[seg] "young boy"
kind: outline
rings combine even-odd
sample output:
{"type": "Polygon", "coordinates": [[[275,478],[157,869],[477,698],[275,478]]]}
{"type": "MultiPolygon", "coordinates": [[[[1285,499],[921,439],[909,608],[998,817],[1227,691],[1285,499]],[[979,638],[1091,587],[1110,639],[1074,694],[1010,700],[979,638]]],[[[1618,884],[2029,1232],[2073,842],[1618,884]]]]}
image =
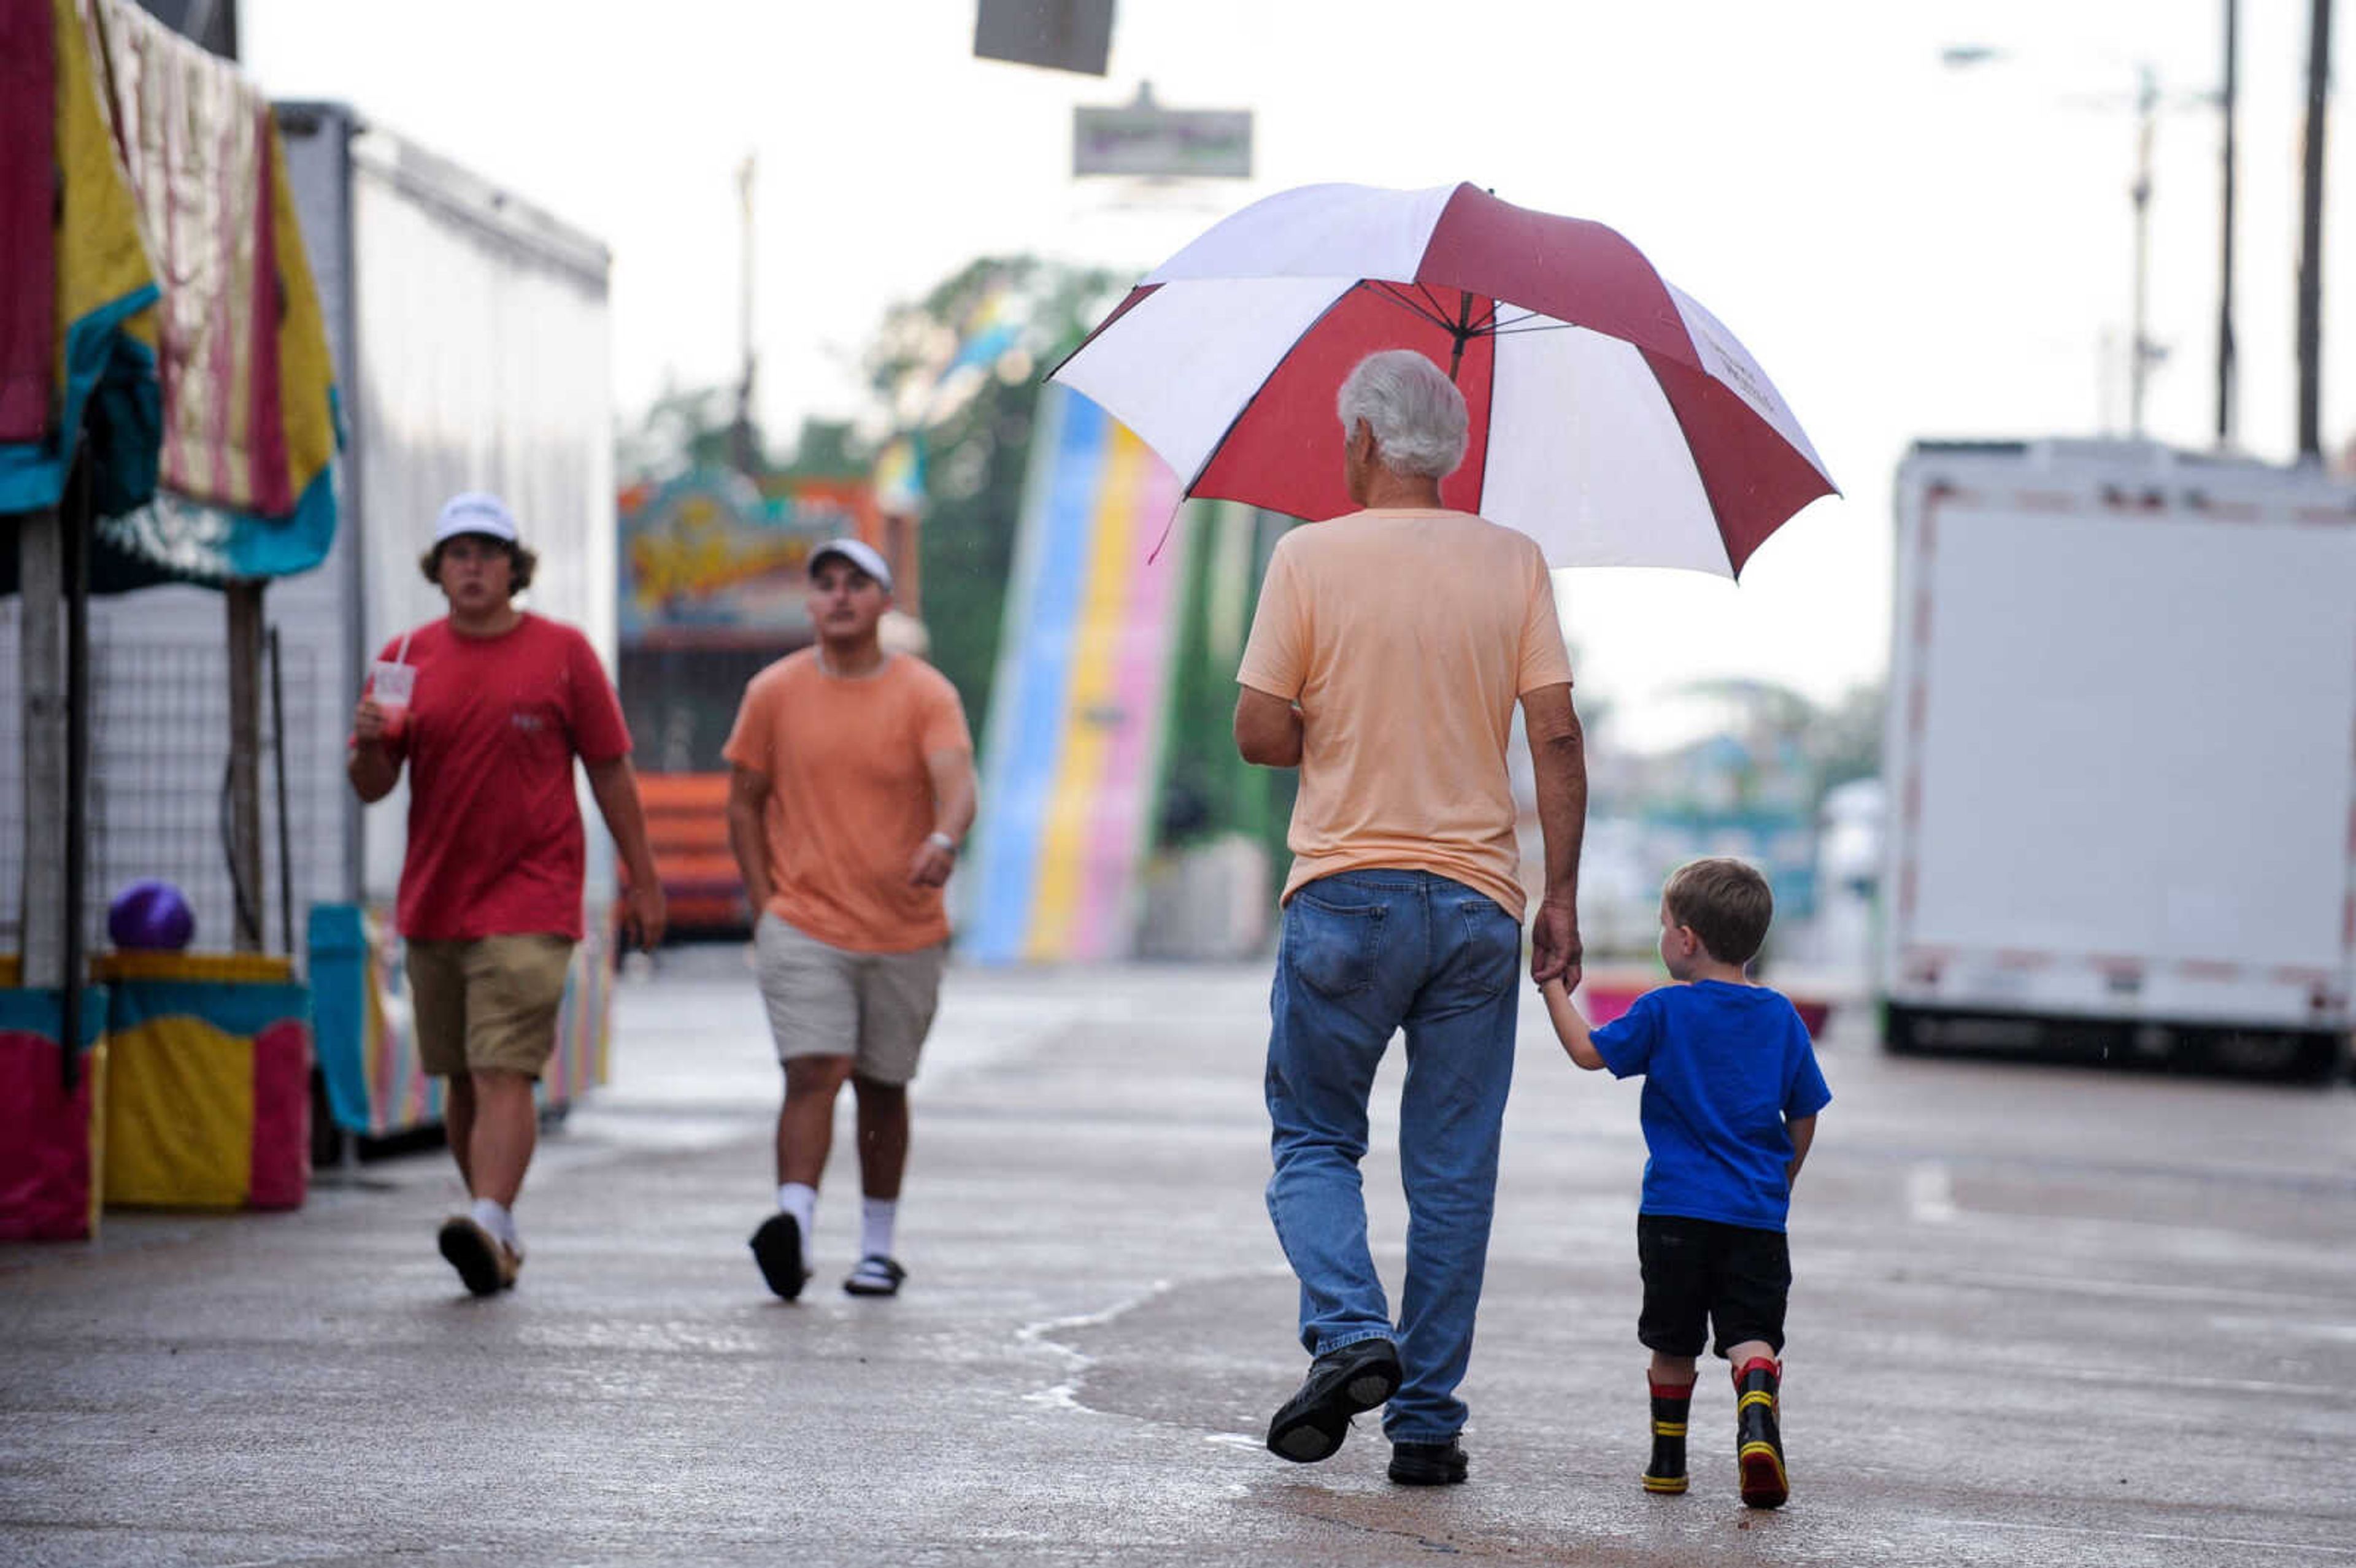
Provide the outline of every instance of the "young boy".
{"type": "Polygon", "coordinates": [[[1749,981],[1744,967],[1761,947],[1772,914],[1772,894],[1758,871],[1729,859],[1687,864],[1667,881],[1661,910],[1660,955],[1675,984],[1645,993],[1621,1019],[1592,1031],[1558,979],[1542,993],[1569,1057],[1580,1068],[1646,1077],[1640,1114],[1649,1152],[1637,1228],[1644,1295],[1638,1338],[1649,1349],[1654,1449],[1643,1483],[1649,1492],[1686,1491],[1685,1434],[1706,1324],[1716,1328],[1715,1353],[1730,1361],[1738,1397],[1737,1441],[1741,1499],[1753,1508],[1778,1507],[1788,1496],[1777,1409],[1790,1268],[1785,1229],[1791,1187],[1812,1140],[1815,1115],[1830,1099],[1804,1024],[1783,996],[1749,981]]]}

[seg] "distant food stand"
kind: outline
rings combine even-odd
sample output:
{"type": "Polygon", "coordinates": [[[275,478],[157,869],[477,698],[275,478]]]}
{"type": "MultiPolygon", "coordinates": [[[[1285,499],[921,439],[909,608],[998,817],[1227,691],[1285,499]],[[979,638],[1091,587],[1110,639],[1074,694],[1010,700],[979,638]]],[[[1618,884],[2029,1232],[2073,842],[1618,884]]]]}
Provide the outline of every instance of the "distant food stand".
{"type": "Polygon", "coordinates": [[[655,859],[676,931],[744,931],[752,922],[724,828],[728,770],[721,753],[745,683],[766,664],[810,643],[806,573],[810,550],[831,537],[857,537],[877,546],[894,565],[897,609],[912,613],[916,604],[913,537],[905,517],[881,518],[867,480],[777,476],[757,483],[728,469],[695,469],[662,485],[637,485],[622,496],[619,558],[620,691],[631,730],[655,859]]]}

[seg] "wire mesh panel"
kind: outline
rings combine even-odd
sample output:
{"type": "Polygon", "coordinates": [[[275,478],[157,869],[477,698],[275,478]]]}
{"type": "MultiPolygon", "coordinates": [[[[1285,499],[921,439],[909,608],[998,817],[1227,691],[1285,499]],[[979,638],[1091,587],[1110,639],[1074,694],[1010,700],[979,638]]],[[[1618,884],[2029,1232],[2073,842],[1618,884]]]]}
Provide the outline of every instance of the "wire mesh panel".
{"type": "MultiPolygon", "coordinates": [[[[274,741],[265,668],[261,763],[262,876],[251,889],[237,885],[230,859],[228,655],[220,643],[116,645],[93,649],[89,910],[92,943],[103,946],[107,902],[123,885],[144,877],[168,880],[179,888],[196,915],[196,947],[223,951],[234,946],[241,908],[262,926],[266,949],[287,953],[305,916],[302,909],[292,911],[293,928],[281,907],[274,741]]],[[[318,720],[311,649],[284,645],[284,731],[290,749],[297,749],[318,720]]],[[[296,767],[287,775],[288,806],[297,871],[319,828],[319,782],[314,770],[296,767]]]]}

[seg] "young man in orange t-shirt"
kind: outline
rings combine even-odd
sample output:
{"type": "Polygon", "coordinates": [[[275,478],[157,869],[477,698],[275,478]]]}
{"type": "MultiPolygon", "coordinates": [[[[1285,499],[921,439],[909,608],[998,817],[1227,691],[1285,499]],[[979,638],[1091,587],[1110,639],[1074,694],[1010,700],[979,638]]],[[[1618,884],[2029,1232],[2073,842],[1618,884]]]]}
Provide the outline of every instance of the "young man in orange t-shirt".
{"type": "Polygon", "coordinates": [[[787,1083],[776,1128],[777,1208],[750,1242],[766,1283],[781,1298],[797,1298],[809,1273],[816,1197],[831,1143],[833,1106],[846,1081],[854,1090],[863,1202],[859,1261],[843,1285],[853,1296],[895,1296],[906,1274],[894,1254],[894,1231],[910,1129],[906,1091],[935,1013],[949,934],[942,891],[977,809],[971,741],[955,688],[921,658],[884,649],[877,630],[891,599],[891,571],[879,552],[853,539],[824,544],[810,559],[809,604],[817,643],[766,667],[750,682],[723,753],[732,764],[728,837],[755,910],[757,977],[787,1083]]]}
{"type": "Polygon", "coordinates": [[[1528,537],[1442,506],[1439,483],[1462,459],[1468,422],[1463,398],[1430,360],[1401,349],[1371,356],[1352,370],[1338,396],[1346,484],[1359,512],[1287,533],[1272,555],[1240,668],[1235,738],[1246,762],[1300,769],[1275,982],[1266,1086],[1274,1166],[1266,1198],[1280,1243],[1301,1283],[1300,1337],[1314,1360],[1305,1382],[1273,1417],[1267,1446],[1296,1463],[1325,1459],[1340,1446],[1354,1414],[1385,1404],[1392,1481],[1416,1486],[1462,1482],[1469,1470],[1457,1437],[1467,1412],[1453,1392],[1467,1369],[1491,1221],[1502,1116],[1512,1073],[1523,910],[1506,752],[1516,704],[1526,720],[1547,871],[1533,933],[1534,978],[1578,984],[1577,868],[1586,780],[1569,667],[1545,560],[1528,537]],[[1405,1278],[1395,1327],[1369,1252],[1358,1164],[1368,1147],[1368,1092],[1389,1040],[1403,1028],[1408,1064],[1398,1148],[1409,1213],[1405,1278]]]}

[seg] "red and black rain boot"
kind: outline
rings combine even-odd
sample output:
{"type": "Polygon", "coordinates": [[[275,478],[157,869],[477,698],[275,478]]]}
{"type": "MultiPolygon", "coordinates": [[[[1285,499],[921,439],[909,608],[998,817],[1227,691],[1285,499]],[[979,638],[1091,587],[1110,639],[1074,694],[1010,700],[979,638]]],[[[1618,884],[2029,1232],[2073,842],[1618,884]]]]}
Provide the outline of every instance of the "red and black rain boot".
{"type": "Polygon", "coordinates": [[[1674,1385],[1649,1379],[1653,1444],[1651,1458],[1642,1479],[1646,1492],[1678,1495],[1688,1490],[1686,1455],[1686,1437],[1693,1384],[1674,1385]]]}
{"type": "Polygon", "coordinates": [[[1738,1451],[1740,1496],[1746,1506],[1762,1509],[1779,1507],[1787,1499],[1789,1488],[1778,1419],[1780,1365],[1772,1360],[1755,1357],[1732,1372],[1738,1397],[1738,1451]]]}

